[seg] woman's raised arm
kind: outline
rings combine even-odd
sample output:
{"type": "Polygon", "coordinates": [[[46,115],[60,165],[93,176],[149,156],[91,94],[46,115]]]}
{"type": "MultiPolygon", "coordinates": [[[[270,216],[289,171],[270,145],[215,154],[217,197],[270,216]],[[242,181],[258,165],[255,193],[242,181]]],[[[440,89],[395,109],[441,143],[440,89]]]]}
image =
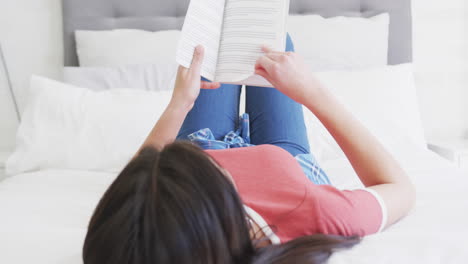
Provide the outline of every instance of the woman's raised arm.
{"type": "Polygon", "coordinates": [[[407,214],[415,204],[415,189],[409,178],[401,167],[391,155],[381,144],[337,99],[333,94],[319,83],[307,69],[302,59],[295,53],[276,52],[264,47],[265,55],[257,61],[256,73],[262,76],[272,83],[274,87],[301,104],[305,105],[320,120],[337,142],[349,160],[357,174],[365,186],[378,192],[385,202],[388,212],[387,226],[395,222],[407,214]]]}
{"type": "Polygon", "coordinates": [[[160,149],[175,140],[187,114],[192,108],[200,92],[200,89],[216,89],[220,87],[220,83],[212,83],[201,81],[200,72],[204,57],[204,48],[201,46],[196,46],[191,66],[189,69],[179,66],[176,82],[171,100],[164,112],[144,142],[137,154],[145,147],[150,146],[160,149]]]}

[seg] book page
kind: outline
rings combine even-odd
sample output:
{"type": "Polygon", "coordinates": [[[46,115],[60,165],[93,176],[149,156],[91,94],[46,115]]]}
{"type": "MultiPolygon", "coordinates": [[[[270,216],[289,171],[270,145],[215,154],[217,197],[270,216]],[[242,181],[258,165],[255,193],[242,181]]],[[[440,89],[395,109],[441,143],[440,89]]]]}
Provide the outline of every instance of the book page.
{"type": "Polygon", "coordinates": [[[187,68],[189,68],[191,64],[195,47],[198,45],[203,45],[205,50],[205,56],[201,71],[202,76],[210,80],[214,80],[219,51],[219,47],[225,4],[225,0],[191,0],[189,6],[182,30],[177,53],[176,58],[177,63],[187,68]]]}
{"type": "Polygon", "coordinates": [[[284,51],[286,39],[286,21],[289,10],[289,0],[226,0],[226,6],[224,12],[223,30],[222,29],[216,74],[216,81],[225,82],[239,82],[248,78],[254,75],[256,60],[262,55],[261,46],[266,45],[271,47],[275,50],[284,51]]]}

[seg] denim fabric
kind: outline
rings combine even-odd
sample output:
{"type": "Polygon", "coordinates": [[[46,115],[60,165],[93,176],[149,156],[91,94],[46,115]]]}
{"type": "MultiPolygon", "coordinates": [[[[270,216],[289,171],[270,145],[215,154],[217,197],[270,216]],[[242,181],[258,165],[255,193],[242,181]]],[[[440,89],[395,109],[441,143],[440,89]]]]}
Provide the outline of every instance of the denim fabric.
{"type": "Polygon", "coordinates": [[[188,135],[188,139],[193,142],[194,142],[202,148],[206,150],[207,149],[224,149],[246,147],[253,146],[255,145],[250,144],[250,139],[249,118],[248,114],[243,114],[240,118],[239,124],[239,128],[235,131],[231,131],[224,136],[223,140],[216,140],[210,128],[205,128],[188,135]]]}
{"type": "Polygon", "coordinates": [[[308,179],[312,181],[314,183],[320,185],[331,185],[331,181],[329,180],[328,176],[325,172],[320,166],[316,159],[315,158],[312,154],[300,154],[295,157],[295,158],[299,163],[301,167],[308,179]]]}
{"type": "MultiPolygon", "coordinates": [[[[192,109],[188,114],[177,137],[180,140],[194,140],[203,148],[215,149],[222,148],[242,147],[252,145],[270,144],[283,148],[295,157],[299,157],[298,161],[304,168],[308,167],[306,174],[315,184],[329,184],[328,178],[311,155],[304,120],[302,106],[274,88],[246,86],[246,111],[250,121],[244,117],[239,119],[239,104],[242,85],[223,84],[219,89],[211,90],[202,89],[192,109]]],[[[287,35],[286,51],[295,51],[291,38],[287,35]]]]}

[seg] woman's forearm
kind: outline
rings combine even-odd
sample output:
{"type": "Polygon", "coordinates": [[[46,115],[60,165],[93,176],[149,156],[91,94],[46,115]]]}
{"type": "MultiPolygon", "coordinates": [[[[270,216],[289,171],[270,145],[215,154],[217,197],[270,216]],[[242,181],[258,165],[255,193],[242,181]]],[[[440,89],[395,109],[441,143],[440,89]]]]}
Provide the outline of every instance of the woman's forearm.
{"type": "Polygon", "coordinates": [[[145,147],[150,146],[158,149],[162,149],[166,145],[171,143],[175,140],[187,114],[190,110],[190,106],[175,102],[173,99],[169,104],[160,118],[151,131],[147,138],[144,142],[140,150],[145,147]]]}
{"type": "Polygon", "coordinates": [[[199,80],[201,79],[200,72],[204,57],[204,48],[201,46],[197,46],[194,51],[192,62],[190,68],[179,66],[176,80],[171,100],[168,106],[150,133],[137,154],[145,147],[150,146],[158,149],[162,149],[166,145],[171,143],[175,140],[180,129],[188,113],[193,107],[198,96],[201,88],[206,89],[216,89],[220,87],[220,83],[210,83],[199,80]]]}
{"type": "Polygon", "coordinates": [[[329,90],[321,88],[314,91],[317,93],[312,96],[308,96],[305,106],[320,120],[334,138],[350,161],[356,172],[365,186],[370,186],[380,184],[393,183],[407,180],[406,175],[400,166],[375,137],[349,112],[329,90]]]}
{"type": "Polygon", "coordinates": [[[363,126],[338,100],[330,91],[322,87],[318,89],[309,89],[314,90],[315,94],[308,96],[305,104],[308,109],[314,113],[334,138],[345,154],[359,177],[365,186],[376,191],[381,195],[387,206],[388,215],[387,226],[394,223],[409,212],[415,202],[415,190],[409,178],[399,164],[392,156],[371,133],[368,129],[363,126]]]}

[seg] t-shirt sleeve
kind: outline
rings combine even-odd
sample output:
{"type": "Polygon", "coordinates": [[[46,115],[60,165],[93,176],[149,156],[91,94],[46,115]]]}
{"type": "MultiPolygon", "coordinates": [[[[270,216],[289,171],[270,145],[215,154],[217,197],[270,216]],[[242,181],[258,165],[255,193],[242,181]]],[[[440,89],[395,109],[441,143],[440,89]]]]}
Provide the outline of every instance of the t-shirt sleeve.
{"type": "Polygon", "coordinates": [[[347,236],[357,235],[361,237],[379,232],[385,227],[387,218],[387,211],[384,202],[378,193],[371,189],[345,190],[339,190],[332,186],[326,185],[320,185],[314,190],[316,199],[316,216],[319,218],[315,220],[318,225],[318,232],[325,234],[329,234],[347,236]]]}

